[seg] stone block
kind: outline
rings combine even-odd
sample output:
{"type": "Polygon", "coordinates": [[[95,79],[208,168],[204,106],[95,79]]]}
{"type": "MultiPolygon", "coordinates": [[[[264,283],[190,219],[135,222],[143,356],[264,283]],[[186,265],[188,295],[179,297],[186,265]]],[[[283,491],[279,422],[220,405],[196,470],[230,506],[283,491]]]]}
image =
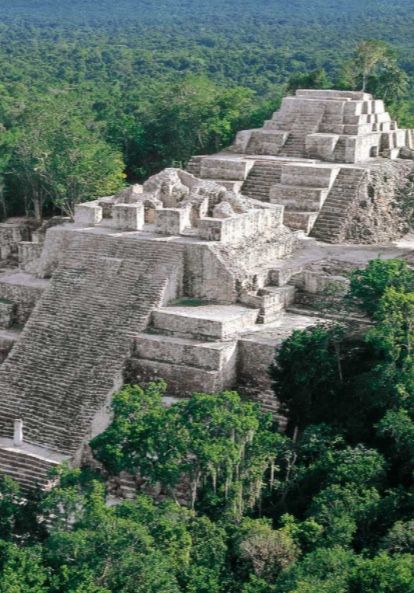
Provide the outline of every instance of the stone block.
{"type": "Polygon", "coordinates": [[[332,185],[339,171],[339,167],[326,165],[302,164],[297,164],[291,163],[282,165],[281,183],[285,185],[290,185],[297,186],[302,185],[307,187],[324,188],[330,188],[332,185]]]}
{"type": "Polygon", "coordinates": [[[13,325],[15,321],[15,312],[16,308],[14,303],[10,301],[4,299],[0,299],[0,328],[7,329],[13,325]]]}
{"type": "Polygon", "coordinates": [[[12,256],[14,259],[18,252],[18,244],[22,241],[28,240],[30,235],[29,223],[24,221],[18,222],[19,221],[13,222],[14,219],[9,219],[0,224],[0,260],[6,260],[12,256]]]}
{"type": "Polygon", "coordinates": [[[213,341],[225,339],[230,339],[245,328],[254,327],[260,311],[236,305],[208,305],[195,307],[187,306],[170,306],[152,312],[152,327],[161,332],[179,337],[213,341]]]}
{"type": "Polygon", "coordinates": [[[145,211],[143,203],[121,203],[113,206],[112,213],[112,223],[115,228],[126,231],[135,231],[143,229],[145,222],[145,211]]]}
{"type": "Polygon", "coordinates": [[[305,270],[304,273],[304,290],[312,294],[320,294],[329,291],[334,291],[336,296],[344,296],[348,291],[349,285],[349,281],[346,277],[325,274],[317,271],[305,270]]]}
{"type": "Polygon", "coordinates": [[[14,303],[16,307],[15,312],[15,319],[18,324],[24,324],[27,320],[32,312],[37,302],[41,297],[44,291],[48,285],[47,281],[34,278],[32,275],[20,271],[4,277],[0,279],[0,300],[7,301],[14,303]]]}
{"type": "Polygon", "coordinates": [[[237,193],[241,193],[242,187],[244,183],[244,180],[238,181],[233,180],[213,179],[205,179],[205,181],[210,182],[214,182],[230,191],[237,193]]]}
{"type": "Polygon", "coordinates": [[[285,210],[284,224],[293,230],[302,230],[308,235],[312,229],[318,215],[318,212],[311,212],[289,211],[285,210]]]}
{"type": "Polygon", "coordinates": [[[32,270],[33,263],[40,257],[43,250],[43,244],[26,241],[21,241],[18,246],[18,256],[19,266],[21,270],[31,272],[32,270]]]}
{"type": "Polygon", "coordinates": [[[375,123],[365,123],[367,124],[349,125],[344,125],[343,128],[343,134],[348,135],[363,135],[368,134],[375,130],[374,129],[375,123]]]}
{"type": "Polygon", "coordinates": [[[10,352],[14,345],[17,341],[20,335],[20,332],[16,330],[4,329],[0,329],[0,364],[5,360],[10,352]]]}
{"type": "Polygon", "coordinates": [[[264,154],[276,156],[285,143],[289,135],[289,132],[272,129],[275,123],[271,122],[269,127],[264,129],[252,132],[251,141],[246,152],[250,154],[264,154]]]}
{"type": "Polygon", "coordinates": [[[208,157],[204,157],[201,162],[201,177],[209,179],[213,178],[227,180],[245,180],[250,170],[255,162],[248,160],[234,158],[218,157],[214,158],[208,157]]]}
{"type": "Polygon", "coordinates": [[[372,100],[372,95],[369,94],[362,91],[346,91],[330,90],[308,89],[299,89],[295,92],[297,97],[304,97],[310,99],[335,99],[355,101],[365,101],[372,100]]]}
{"type": "Polygon", "coordinates": [[[232,150],[236,153],[240,153],[242,154],[246,153],[247,148],[250,142],[252,135],[256,130],[244,130],[237,133],[235,140],[232,146],[232,150]]]}
{"type": "Polygon", "coordinates": [[[269,237],[275,234],[282,223],[283,217],[283,206],[275,207],[271,209],[252,210],[244,214],[236,215],[230,218],[223,219],[207,218],[201,218],[199,222],[199,236],[203,239],[210,241],[219,241],[229,244],[236,244],[249,238],[249,237],[270,235],[269,237]]]}
{"type": "Polygon", "coordinates": [[[306,135],[305,145],[307,153],[310,158],[316,158],[324,160],[327,160],[331,158],[333,154],[339,139],[339,134],[317,133],[306,135]]]}
{"type": "Polygon", "coordinates": [[[240,302],[248,306],[258,308],[260,309],[258,320],[258,323],[269,323],[278,320],[282,313],[288,306],[294,302],[295,298],[295,286],[271,287],[268,286],[257,291],[257,294],[242,294],[240,298],[240,302]]]}
{"type": "MultiPolygon", "coordinates": [[[[362,136],[356,136],[354,146],[354,161],[347,160],[347,162],[360,162],[368,160],[370,158],[378,156],[379,151],[380,149],[381,133],[373,133],[362,136]]],[[[346,158],[350,158],[350,153],[349,151],[346,158]]]]}
{"type": "Polygon", "coordinates": [[[128,364],[127,373],[128,380],[134,383],[143,384],[162,379],[167,382],[167,393],[169,396],[184,397],[189,397],[196,392],[201,392],[214,394],[226,388],[232,387],[232,384],[226,384],[221,373],[217,371],[202,369],[186,365],[177,365],[172,363],[155,360],[138,359],[132,358],[128,364]]]}
{"type": "Polygon", "coordinates": [[[103,197],[98,199],[97,202],[100,207],[102,207],[103,211],[103,218],[111,218],[112,216],[112,209],[115,203],[116,203],[116,199],[115,196],[106,196],[108,197],[103,197]]]}
{"type": "Polygon", "coordinates": [[[272,187],[270,191],[270,202],[276,204],[283,204],[287,210],[319,210],[325,201],[328,193],[328,189],[309,187],[286,185],[279,184],[272,187]]]}
{"type": "Polygon", "coordinates": [[[95,201],[91,202],[86,202],[75,206],[75,210],[74,221],[77,225],[84,226],[94,226],[98,224],[102,221],[103,217],[103,208],[95,201]]]}
{"type": "Polygon", "coordinates": [[[190,222],[191,208],[165,208],[163,209],[159,209],[155,211],[155,216],[156,232],[165,235],[181,235],[185,228],[190,226],[190,222]]]}
{"type": "Polygon", "coordinates": [[[363,109],[363,102],[361,101],[350,101],[344,105],[344,116],[358,116],[366,113],[363,109]]]}
{"type": "Polygon", "coordinates": [[[236,363],[236,342],[203,342],[171,336],[152,334],[140,334],[135,338],[134,358],[153,360],[170,363],[178,365],[186,365],[202,369],[219,371],[225,369],[229,364],[235,367],[236,363]]]}
{"type": "Polygon", "coordinates": [[[383,100],[373,100],[372,103],[372,112],[375,114],[383,114],[385,111],[384,103],[383,100]]]}

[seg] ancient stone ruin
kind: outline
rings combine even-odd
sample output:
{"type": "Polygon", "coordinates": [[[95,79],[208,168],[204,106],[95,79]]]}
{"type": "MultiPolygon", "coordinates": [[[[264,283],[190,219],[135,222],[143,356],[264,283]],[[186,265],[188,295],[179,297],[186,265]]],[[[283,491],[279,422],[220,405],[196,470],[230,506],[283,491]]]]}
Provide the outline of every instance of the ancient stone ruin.
{"type": "Polygon", "coordinates": [[[277,407],[266,371],[277,347],[294,329],[312,326],[323,313],[312,308],[312,301],[330,287],[343,294],[347,287],[346,272],[376,257],[404,256],[414,250],[414,242],[392,243],[409,229],[404,214],[404,201],[414,169],[414,131],[398,129],[381,102],[364,93],[329,91],[298,91],[296,96],[285,98],[280,111],[260,129],[240,132],[232,146],[218,155],[193,157],[186,171],[168,168],[141,185],[77,206],[74,222],[54,219],[35,231],[25,220],[11,219],[0,225],[1,274],[0,284],[0,472],[11,475],[26,488],[49,485],[48,469],[62,461],[81,464],[89,439],[108,426],[110,397],[126,382],[144,383],[160,377],[169,383],[167,399],[185,397],[196,391],[213,392],[236,387],[244,396],[259,400],[265,409],[277,414],[277,407]]]}

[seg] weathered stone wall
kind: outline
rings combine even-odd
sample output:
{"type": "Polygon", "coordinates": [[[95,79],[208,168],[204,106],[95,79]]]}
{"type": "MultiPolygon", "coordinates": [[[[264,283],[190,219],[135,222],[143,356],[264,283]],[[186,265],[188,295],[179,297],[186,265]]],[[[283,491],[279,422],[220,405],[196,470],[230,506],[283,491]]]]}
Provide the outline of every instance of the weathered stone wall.
{"type": "Polygon", "coordinates": [[[17,273],[1,279],[0,286],[0,299],[8,302],[15,303],[14,316],[14,322],[21,326],[26,323],[47,285],[47,283],[35,279],[24,273],[17,273]]]}
{"type": "Polygon", "coordinates": [[[260,236],[248,238],[237,245],[228,245],[215,244],[212,247],[215,253],[219,254],[225,265],[226,271],[231,271],[235,282],[237,297],[242,290],[253,290],[265,286],[267,282],[269,270],[274,266],[275,261],[287,257],[293,253],[297,245],[297,239],[293,233],[286,228],[282,227],[274,235],[267,235],[264,233],[260,236]]]}
{"type": "Polygon", "coordinates": [[[404,188],[408,185],[410,175],[414,170],[414,162],[406,160],[390,161],[385,160],[380,164],[375,165],[370,168],[366,179],[354,201],[348,210],[343,235],[345,241],[355,243],[363,243],[367,244],[384,243],[398,239],[409,230],[409,224],[404,209],[405,203],[404,188]]]}
{"type": "Polygon", "coordinates": [[[20,242],[29,240],[30,236],[31,222],[25,219],[8,219],[6,222],[0,223],[0,261],[11,260],[17,261],[18,251],[18,246],[20,242]]]}

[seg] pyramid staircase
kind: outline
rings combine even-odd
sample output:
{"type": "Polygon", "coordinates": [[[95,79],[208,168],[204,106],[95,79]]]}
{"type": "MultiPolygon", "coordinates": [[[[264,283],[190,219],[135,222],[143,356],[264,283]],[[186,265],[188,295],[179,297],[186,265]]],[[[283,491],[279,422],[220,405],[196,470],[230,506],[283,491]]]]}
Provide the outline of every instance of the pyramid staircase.
{"type": "Polygon", "coordinates": [[[323,205],[312,231],[311,236],[319,240],[330,243],[337,242],[344,239],[344,232],[350,207],[358,197],[358,191],[365,178],[367,173],[365,169],[357,168],[341,168],[332,189],[323,205]]]}
{"type": "Polygon", "coordinates": [[[272,186],[280,182],[281,178],[282,164],[277,161],[256,160],[255,163],[242,187],[241,192],[242,194],[251,198],[266,202],[270,202],[270,190],[272,186]]]}

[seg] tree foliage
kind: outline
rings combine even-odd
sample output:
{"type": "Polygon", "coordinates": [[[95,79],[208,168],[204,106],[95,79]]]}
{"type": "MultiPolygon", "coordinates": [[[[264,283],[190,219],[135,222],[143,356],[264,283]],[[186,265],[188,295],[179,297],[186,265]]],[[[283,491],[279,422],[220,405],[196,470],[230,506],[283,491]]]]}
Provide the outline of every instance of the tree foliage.
{"type": "Polygon", "coordinates": [[[108,429],[93,440],[91,444],[97,458],[103,462],[110,471],[118,473],[123,470],[137,472],[154,484],[158,483],[174,497],[183,482],[188,481],[190,489],[189,498],[193,509],[199,496],[210,498],[213,505],[225,505],[234,516],[241,516],[245,508],[252,508],[259,499],[269,470],[271,486],[275,480],[277,448],[282,448],[283,437],[270,431],[270,418],[262,414],[256,404],[242,402],[235,392],[224,392],[216,395],[196,394],[188,401],[179,402],[167,408],[161,403],[165,385],[156,382],[143,391],[139,386],[129,386],[116,395],[113,401],[114,420],[108,429]]]}

